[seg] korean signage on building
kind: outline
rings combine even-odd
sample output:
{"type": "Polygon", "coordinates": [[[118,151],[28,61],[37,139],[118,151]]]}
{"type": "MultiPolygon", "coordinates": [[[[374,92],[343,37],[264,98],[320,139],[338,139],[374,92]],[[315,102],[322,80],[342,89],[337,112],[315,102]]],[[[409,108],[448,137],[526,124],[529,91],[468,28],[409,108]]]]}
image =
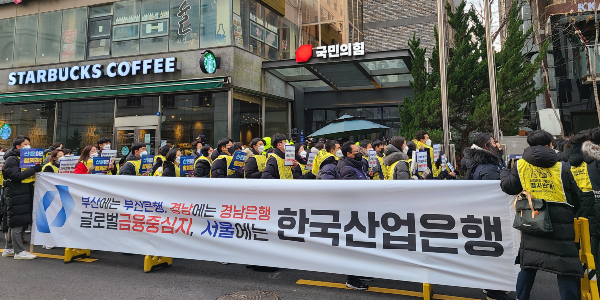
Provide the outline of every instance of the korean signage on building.
{"type": "MultiPolygon", "coordinates": [[[[337,44],[317,47],[314,55],[318,58],[330,58],[351,57],[362,56],[365,54],[364,47],[364,42],[355,42],[357,43],[337,44]]],[[[312,45],[301,45],[296,51],[296,62],[305,62],[309,60],[313,55],[313,50],[312,45]]]]}
{"type": "Polygon", "coordinates": [[[118,63],[112,62],[105,66],[99,64],[80,66],[34,70],[15,72],[9,73],[9,85],[17,85],[43,83],[61,81],[95,79],[105,76],[110,77],[149,74],[173,73],[176,70],[177,60],[174,56],[167,58],[162,58],[142,60],[136,60],[131,62],[123,61],[118,63]]]}

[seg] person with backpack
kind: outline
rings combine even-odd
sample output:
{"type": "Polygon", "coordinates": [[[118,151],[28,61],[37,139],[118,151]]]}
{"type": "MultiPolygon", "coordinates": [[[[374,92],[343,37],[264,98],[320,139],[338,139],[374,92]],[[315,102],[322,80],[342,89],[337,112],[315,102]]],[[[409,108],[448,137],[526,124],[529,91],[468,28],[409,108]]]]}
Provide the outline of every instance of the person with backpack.
{"type": "Polygon", "coordinates": [[[470,180],[500,180],[501,164],[500,158],[494,150],[494,140],[488,133],[480,133],[475,137],[473,145],[469,148],[464,150],[464,156],[461,162],[462,169],[466,171],[465,179],[470,180]]]}

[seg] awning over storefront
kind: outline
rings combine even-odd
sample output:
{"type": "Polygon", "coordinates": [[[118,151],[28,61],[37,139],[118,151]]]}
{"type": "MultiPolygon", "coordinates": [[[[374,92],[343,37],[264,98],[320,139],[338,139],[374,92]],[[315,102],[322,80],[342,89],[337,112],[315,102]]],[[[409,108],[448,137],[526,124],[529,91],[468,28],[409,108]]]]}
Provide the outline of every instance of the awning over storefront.
{"type": "Polygon", "coordinates": [[[362,56],[330,58],[318,58],[314,55],[307,62],[296,62],[296,60],[268,61],[263,62],[263,68],[283,80],[306,92],[370,89],[393,87],[409,87],[409,81],[413,80],[411,73],[413,56],[409,50],[386,51],[366,53],[362,56]]]}
{"type": "Polygon", "coordinates": [[[109,86],[57,90],[39,91],[0,94],[0,102],[38,101],[43,100],[61,100],[85,98],[111,97],[128,95],[149,94],[186,91],[191,91],[218,88],[222,88],[224,84],[231,82],[228,77],[220,77],[222,78],[200,79],[138,84],[127,85],[109,86]]]}

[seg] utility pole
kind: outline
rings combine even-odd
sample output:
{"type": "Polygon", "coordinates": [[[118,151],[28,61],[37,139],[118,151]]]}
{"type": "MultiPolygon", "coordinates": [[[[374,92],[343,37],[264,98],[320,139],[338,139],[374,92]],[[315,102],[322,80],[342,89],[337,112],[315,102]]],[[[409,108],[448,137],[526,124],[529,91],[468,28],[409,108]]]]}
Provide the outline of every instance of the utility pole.
{"type": "Polygon", "coordinates": [[[439,53],[440,76],[441,84],[440,88],[441,90],[442,112],[443,126],[443,145],[445,153],[450,153],[449,140],[449,131],[448,108],[447,83],[446,62],[446,46],[445,37],[446,33],[444,21],[445,0],[438,0],[437,10],[438,14],[438,31],[439,53]]]}
{"type": "Polygon", "coordinates": [[[491,11],[490,4],[489,0],[484,0],[484,6],[486,38],[489,80],[491,101],[492,118],[493,126],[493,136],[495,141],[499,141],[500,136],[497,101],[496,84],[495,60],[494,56],[490,22],[491,24],[491,11]]]}

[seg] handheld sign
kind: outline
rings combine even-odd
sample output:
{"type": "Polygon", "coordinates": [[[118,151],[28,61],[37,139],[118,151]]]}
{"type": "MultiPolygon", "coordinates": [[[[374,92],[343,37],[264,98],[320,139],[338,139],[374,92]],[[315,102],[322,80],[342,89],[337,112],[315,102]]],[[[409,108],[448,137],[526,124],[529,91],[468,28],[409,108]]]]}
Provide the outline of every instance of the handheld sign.
{"type": "Polygon", "coordinates": [[[285,145],[285,159],[284,166],[291,166],[294,164],[295,158],[295,146],[293,145],[285,145]]]}
{"type": "Polygon", "coordinates": [[[437,161],[439,159],[441,150],[441,145],[439,144],[435,144],[432,146],[433,148],[434,161],[437,161]]]}
{"type": "Polygon", "coordinates": [[[305,170],[312,170],[313,163],[315,158],[317,154],[318,153],[309,153],[305,170]]]}
{"type": "Polygon", "coordinates": [[[447,165],[449,170],[451,171],[449,172],[454,172],[455,170],[452,164],[448,162],[445,164],[447,165]]]}
{"type": "Polygon", "coordinates": [[[110,157],[93,157],[93,167],[92,174],[106,174],[108,171],[109,165],[111,161],[110,157]]]}
{"type": "Polygon", "coordinates": [[[446,170],[446,165],[447,161],[445,157],[445,155],[441,155],[442,162],[441,166],[443,172],[444,171],[446,170]]]}
{"type": "Polygon", "coordinates": [[[44,149],[38,148],[32,148],[30,149],[21,149],[20,152],[20,168],[30,168],[42,163],[43,159],[44,149]]]}
{"type": "Polygon", "coordinates": [[[377,166],[377,155],[375,150],[371,149],[369,149],[368,152],[368,160],[369,168],[373,168],[377,166]]]}
{"type": "Polygon", "coordinates": [[[114,160],[117,155],[117,150],[102,150],[101,153],[101,157],[106,157],[110,158],[110,163],[114,163],[114,160]]]}
{"type": "Polygon", "coordinates": [[[180,159],[180,176],[182,177],[192,175],[194,172],[194,157],[192,156],[181,156],[180,159]]]}
{"type": "Polygon", "coordinates": [[[3,168],[3,166],[5,162],[5,160],[3,156],[0,156],[0,172],[3,168]]]}
{"type": "Polygon", "coordinates": [[[509,154],[507,157],[508,160],[514,159],[517,160],[522,159],[522,155],[518,154],[509,154]]]}
{"type": "Polygon", "coordinates": [[[417,158],[417,170],[418,172],[422,172],[426,170],[427,168],[427,156],[428,152],[426,151],[422,151],[424,152],[417,152],[416,156],[417,158]]]}
{"type": "Polygon", "coordinates": [[[246,153],[242,151],[235,151],[233,155],[233,158],[228,168],[228,169],[233,170],[237,170],[242,168],[246,165],[245,164],[246,153]]]}
{"type": "Polygon", "coordinates": [[[80,157],[78,156],[64,156],[59,159],[59,173],[63,174],[64,173],[74,173],[74,171],[80,157]]]}
{"type": "Polygon", "coordinates": [[[416,154],[418,152],[414,151],[413,150],[411,157],[411,173],[413,174],[417,174],[417,166],[416,161],[417,163],[416,154]]]}
{"type": "Polygon", "coordinates": [[[139,173],[142,174],[151,171],[152,169],[153,164],[154,160],[154,155],[144,155],[141,157],[141,161],[139,173]]]}

